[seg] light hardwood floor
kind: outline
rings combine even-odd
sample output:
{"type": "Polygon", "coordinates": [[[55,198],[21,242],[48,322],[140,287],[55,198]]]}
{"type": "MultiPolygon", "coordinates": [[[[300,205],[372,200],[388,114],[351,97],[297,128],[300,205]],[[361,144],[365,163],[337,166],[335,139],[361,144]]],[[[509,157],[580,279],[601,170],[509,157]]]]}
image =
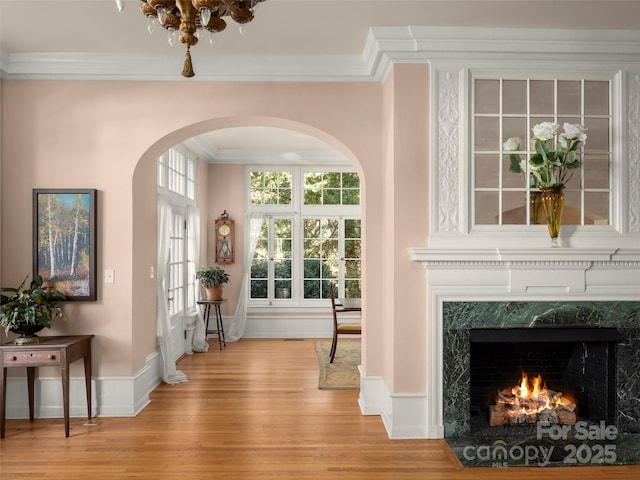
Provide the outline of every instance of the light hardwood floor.
{"type": "Polygon", "coordinates": [[[546,478],[565,480],[590,478],[640,479],[640,466],[555,468],[462,469],[442,440],[389,440],[379,416],[362,416],[357,405],[358,391],[322,391],[317,389],[318,372],[314,341],[246,340],[228,344],[226,350],[220,352],[216,341],[212,339],[210,352],[185,357],[177,367],[189,376],[190,382],[172,386],[162,384],[151,394],[151,404],[135,418],[102,418],[99,426],[84,426],[85,419],[71,419],[71,437],[65,439],[62,419],[7,420],[6,439],[0,441],[0,476],[2,480],[25,479],[191,479],[389,479],[499,479],[516,478],[523,480],[546,478]]]}

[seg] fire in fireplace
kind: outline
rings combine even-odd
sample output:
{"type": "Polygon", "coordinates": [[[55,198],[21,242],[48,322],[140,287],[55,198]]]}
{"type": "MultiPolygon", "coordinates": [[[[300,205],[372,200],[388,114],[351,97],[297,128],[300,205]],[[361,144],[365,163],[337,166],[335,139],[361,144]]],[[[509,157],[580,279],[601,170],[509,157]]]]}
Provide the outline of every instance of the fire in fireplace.
{"type": "Polygon", "coordinates": [[[528,435],[538,422],[552,424],[573,425],[579,420],[598,422],[603,420],[608,424],[616,424],[616,346],[619,335],[616,329],[596,328],[535,328],[531,329],[470,329],[470,429],[472,434],[499,433],[498,427],[509,428],[510,433],[528,435]]]}
{"type": "Polygon", "coordinates": [[[540,375],[535,376],[530,381],[528,373],[523,372],[518,385],[498,390],[495,400],[495,404],[489,406],[489,426],[533,424],[539,421],[550,425],[555,424],[572,425],[576,424],[576,403],[563,392],[558,392],[547,388],[540,375]]]}

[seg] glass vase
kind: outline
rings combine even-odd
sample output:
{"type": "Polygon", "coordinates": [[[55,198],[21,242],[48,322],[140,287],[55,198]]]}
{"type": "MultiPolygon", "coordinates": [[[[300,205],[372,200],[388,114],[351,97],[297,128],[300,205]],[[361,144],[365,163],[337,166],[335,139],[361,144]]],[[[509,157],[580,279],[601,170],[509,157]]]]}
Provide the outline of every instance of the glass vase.
{"type": "Polygon", "coordinates": [[[561,224],[564,201],[564,186],[555,186],[553,187],[541,187],[541,201],[549,233],[552,240],[552,246],[555,247],[558,245],[557,240],[559,235],[561,224]]]}
{"type": "Polygon", "coordinates": [[[529,207],[530,223],[531,225],[544,223],[545,221],[543,208],[541,204],[541,195],[542,195],[540,191],[531,191],[529,194],[529,207]]]}

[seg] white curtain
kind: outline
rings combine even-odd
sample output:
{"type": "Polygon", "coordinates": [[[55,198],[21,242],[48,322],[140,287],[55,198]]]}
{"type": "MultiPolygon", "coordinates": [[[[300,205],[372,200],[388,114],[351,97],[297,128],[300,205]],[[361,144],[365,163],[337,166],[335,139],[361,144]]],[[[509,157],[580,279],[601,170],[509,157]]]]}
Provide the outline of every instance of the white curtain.
{"type": "Polygon", "coordinates": [[[163,381],[168,384],[175,384],[188,381],[187,377],[181,372],[177,370],[173,354],[171,342],[171,330],[168,306],[166,283],[167,269],[167,265],[169,260],[170,242],[170,234],[172,210],[168,202],[161,197],[158,197],[158,238],[157,283],[157,337],[160,348],[163,361],[163,381]]]}
{"type": "MultiPolygon", "coordinates": [[[[189,312],[190,315],[193,314],[197,315],[192,343],[192,349],[196,352],[207,352],[209,347],[206,338],[205,326],[201,309],[197,306],[197,302],[201,297],[201,290],[197,282],[194,289],[195,301],[195,312],[189,312]]],[[[190,243],[190,250],[192,254],[192,259],[196,269],[200,264],[200,219],[199,210],[195,207],[189,209],[188,220],[188,236],[190,243]]]]}
{"type": "Polygon", "coordinates": [[[246,326],[247,318],[248,294],[250,287],[250,280],[251,264],[256,248],[262,226],[263,216],[262,212],[252,212],[247,214],[246,224],[248,231],[248,243],[245,252],[242,282],[234,315],[233,322],[226,336],[226,340],[231,342],[239,340],[243,336],[246,326]]]}

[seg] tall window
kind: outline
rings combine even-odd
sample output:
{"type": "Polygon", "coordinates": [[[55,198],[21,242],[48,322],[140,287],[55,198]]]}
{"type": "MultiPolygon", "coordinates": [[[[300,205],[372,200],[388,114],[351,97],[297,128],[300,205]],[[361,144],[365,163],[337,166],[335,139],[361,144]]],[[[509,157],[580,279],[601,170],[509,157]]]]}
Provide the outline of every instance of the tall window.
{"type": "Polygon", "coordinates": [[[472,129],[474,225],[536,224],[536,213],[532,211],[531,192],[537,189],[525,181],[525,176],[509,172],[509,155],[514,152],[506,152],[503,144],[508,138],[517,137],[523,140],[521,151],[515,152],[527,160],[532,153],[531,130],[534,125],[543,122],[582,124],[587,128],[587,142],[577,153],[583,166],[577,170],[566,184],[563,223],[579,225],[599,224],[606,225],[610,223],[612,149],[611,144],[612,115],[611,86],[610,79],[506,78],[476,78],[473,82],[473,118],[472,129]]]}
{"type": "Polygon", "coordinates": [[[172,219],[170,245],[170,259],[167,282],[170,315],[178,317],[183,316],[185,312],[195,308],[195,297],[194,293],[196,288],[194,254],[191,250],[191,244],[188,237],[189,230],[187,226],[189,208],[195,207],[195,180],[196,173],[195,160],[180,148],[172,148],[158,159],[158,192],[170,201],[172,208],[172,219]]]}
{"type": "Polygon", "coordinates": [[[360,297],[361,274],[360,221],[360,182],[357,173],[348,171],[323,171],[297,168],[278,171],[250,169],[247,174],[249,189],[249,208],[261,209],[266,215],[252,263],[250,297],[254,304],[311,305],[316,301],[328,298],[328,281],[337,283],[339,296],[360,297]]]}
{"type": "Polygon", "coordinates": [[[266,299],[271,298],[286,299],[291,298],[292,286],[292,255],[293,251],[292,244],[292,218],[266,218],[263,223],[251,268],[251,297],[257,299],[266,299]]]}

